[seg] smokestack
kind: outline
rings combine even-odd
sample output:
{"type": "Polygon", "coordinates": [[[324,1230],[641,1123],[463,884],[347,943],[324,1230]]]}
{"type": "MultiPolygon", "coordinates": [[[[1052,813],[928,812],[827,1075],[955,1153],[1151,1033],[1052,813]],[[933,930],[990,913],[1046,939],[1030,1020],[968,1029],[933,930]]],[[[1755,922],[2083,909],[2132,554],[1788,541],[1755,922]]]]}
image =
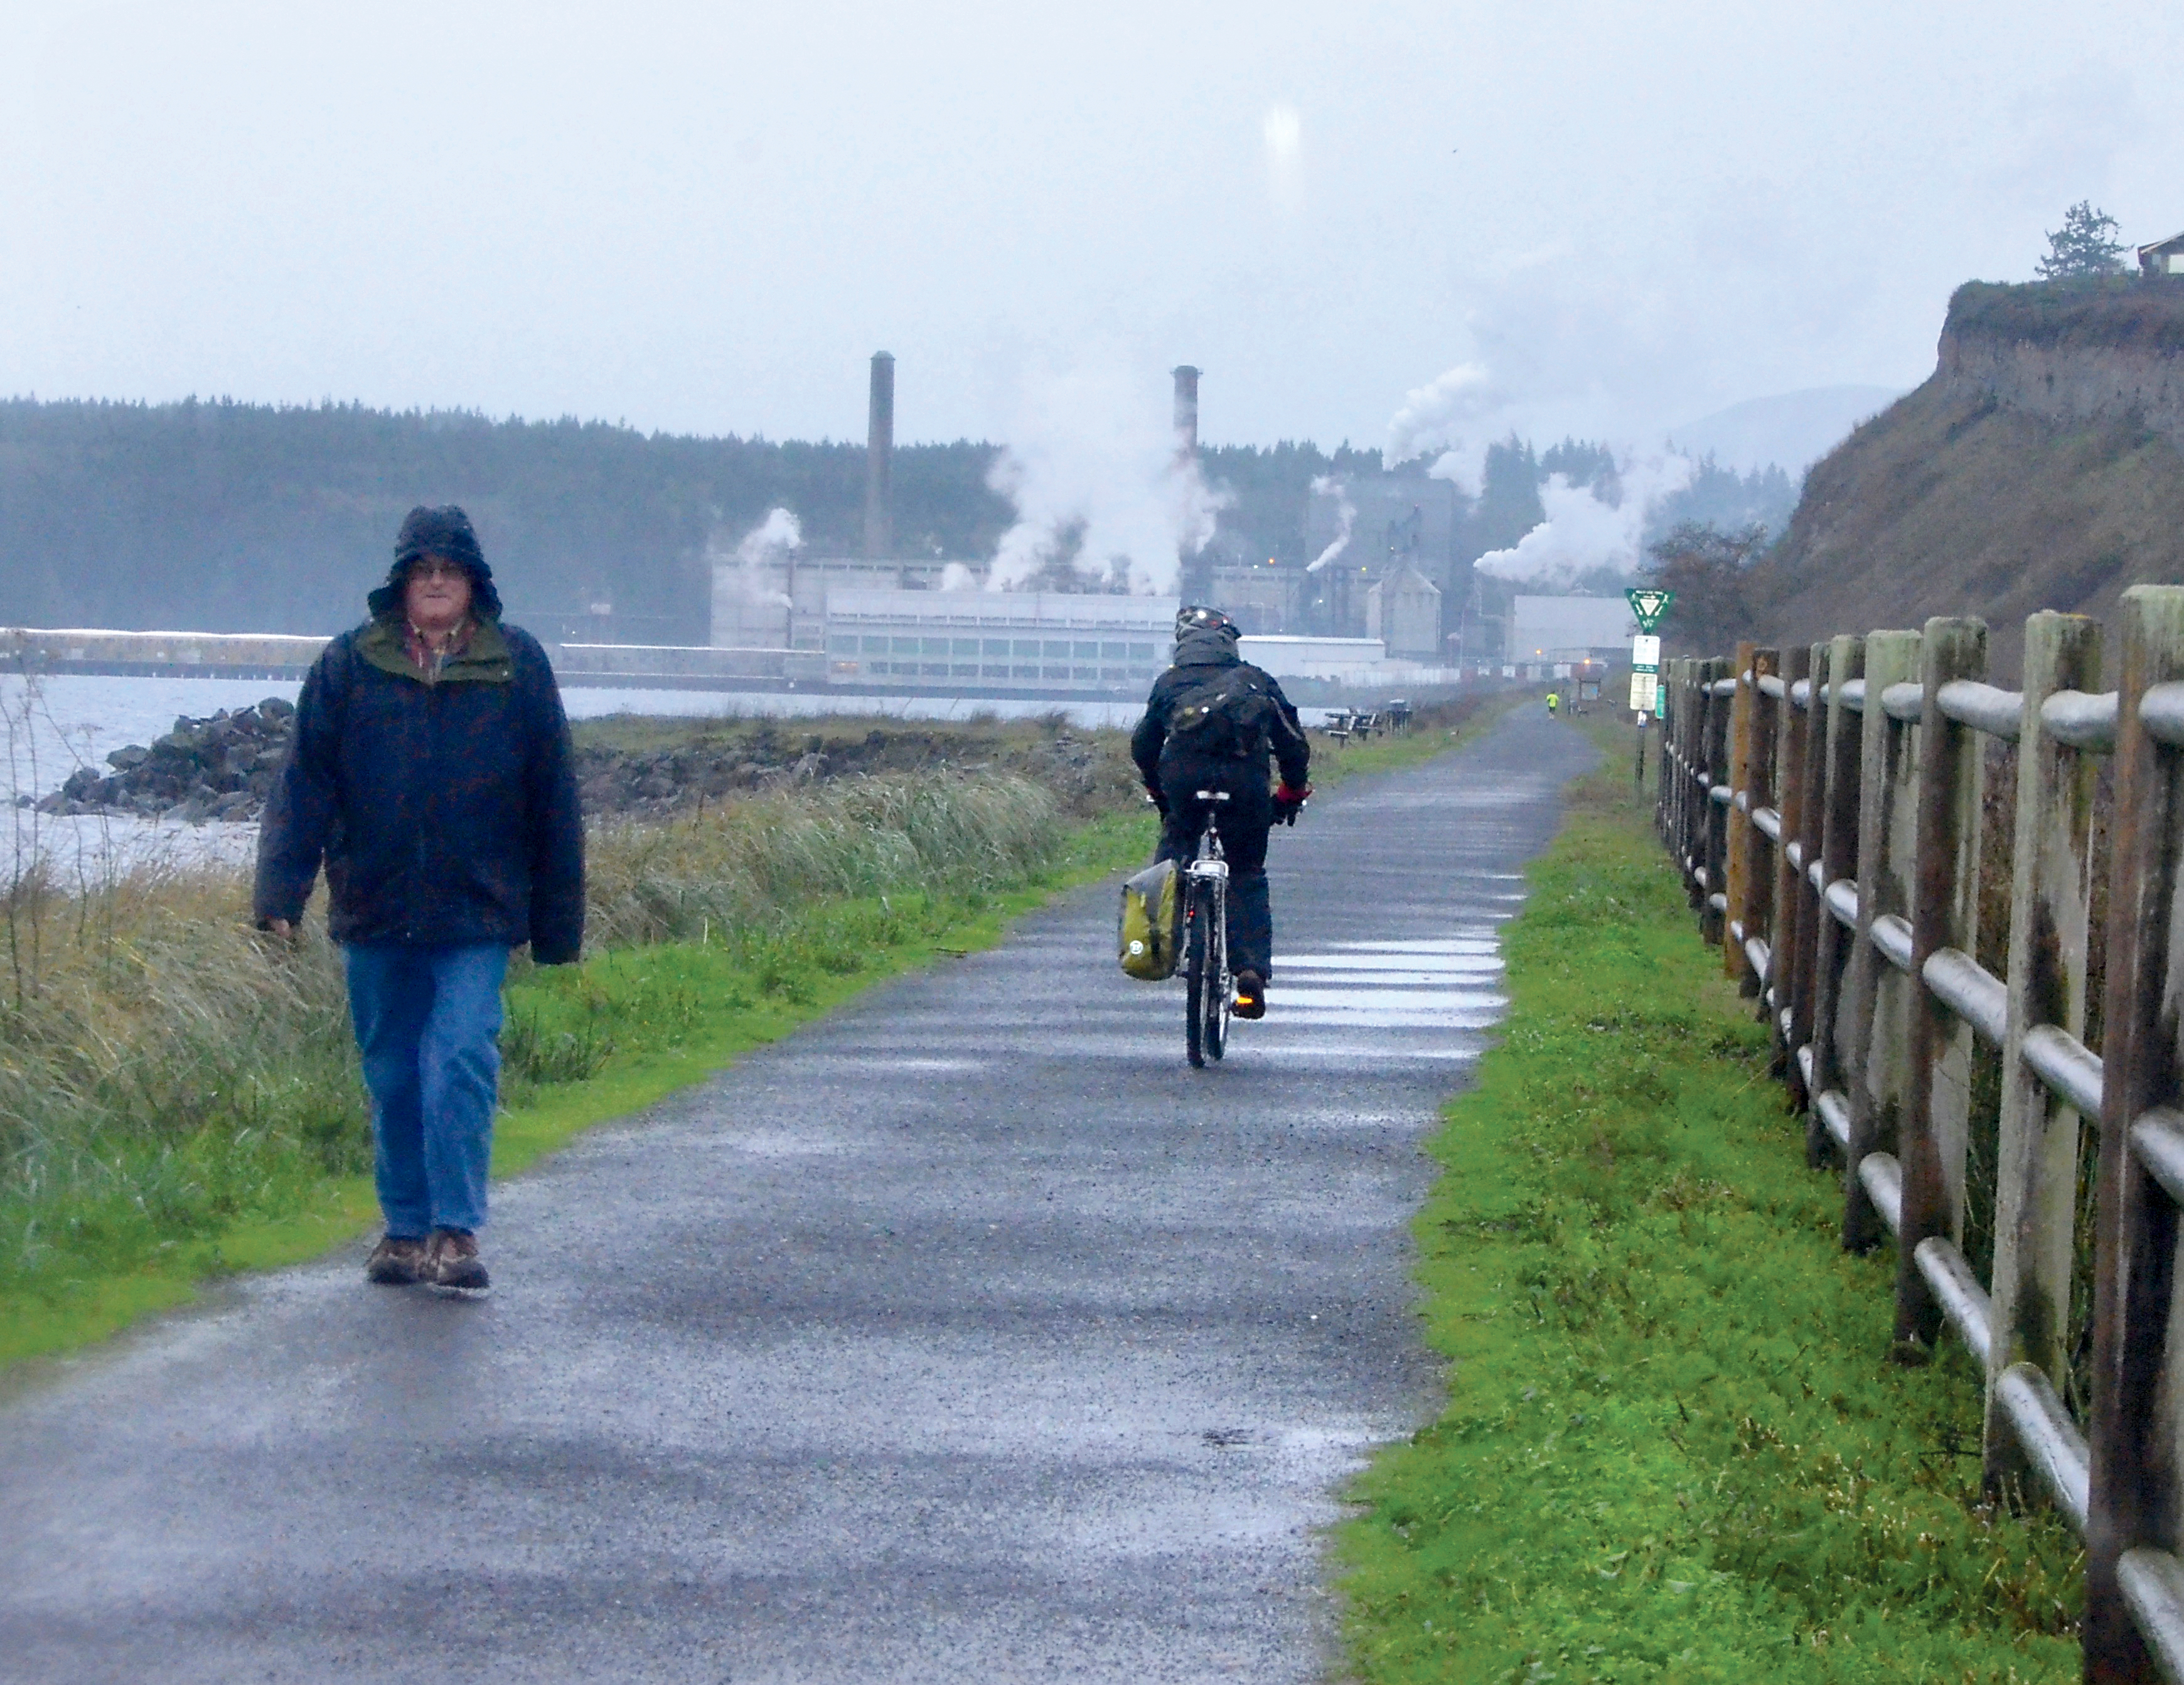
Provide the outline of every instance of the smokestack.
{"type": "MultiPolygon", "coordinates": [[[[1173,414],[1178,465],[1186,467],[1195,460],[1198,447],[1198,390],[1201,370],[1193,365],[1178,365],[1172,370],[1174,384],[1173,414]]],[[[1178,587],[1184,603],[1210,603],[1214,591],[1210,553],[1182,549],[1178,554],[1178,587]]]]}
{"type": "Polygon", "coordinates": [[[864,526],[864,554],[867,559],[879,559],[891,555],[894,547],[891,510],[891,485],[894,420],[894,359],[883,350],[874,354],[871,362],[866,482],[864,526]]]}
{"type": "Polygon", "coordinates": [[[1198,441],[1198,387],[1201,370],[1191,365],[1178,365],[1172,370],[1174,384],[1174,423],[1179,455],[1185,458],[1195,457],[1198,441]]]}

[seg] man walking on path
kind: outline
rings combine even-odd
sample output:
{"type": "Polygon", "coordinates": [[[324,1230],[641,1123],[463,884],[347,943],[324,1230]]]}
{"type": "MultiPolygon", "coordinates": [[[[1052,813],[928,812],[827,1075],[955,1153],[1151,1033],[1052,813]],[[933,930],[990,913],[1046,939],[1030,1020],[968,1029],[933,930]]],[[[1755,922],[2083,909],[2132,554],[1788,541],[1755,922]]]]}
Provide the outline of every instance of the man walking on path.
{"type": "Polygon", "coordinates": [[[510,948],[529,943],[538,964],[569,964],[581,953],[584,903],[582,833],[565,715],[547,656],[530,634],[500,623],[500,603],[470,520],[460,507],[415,508],[403,523],[387,582],[369,594],[370,620],[331,642],[304,682],[292,745],[263,816],[254,902],[259,925],[284,938],[292,934],[323,861],[330,893],[329,935],[343,948],[353,1022],[371,1103],[376,1189],[387,1228],[366,1264],[370,1281],[476,1291],[489,1285],[476,1236],[485,1221],[503,984],[510,948]]]}

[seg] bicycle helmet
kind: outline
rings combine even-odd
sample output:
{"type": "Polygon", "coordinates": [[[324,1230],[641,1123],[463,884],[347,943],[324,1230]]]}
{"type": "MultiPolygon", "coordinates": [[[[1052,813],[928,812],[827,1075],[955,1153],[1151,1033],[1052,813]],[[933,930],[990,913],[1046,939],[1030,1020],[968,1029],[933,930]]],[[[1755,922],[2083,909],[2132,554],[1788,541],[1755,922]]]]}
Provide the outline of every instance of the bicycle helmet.
{"type": "Polygon", "coordinates": [[[1200,629],[1226,631],[1233,635],[1240,634],[1240,629],[1230,617],[1219,609],[1201,605],[1186,605],[1179,609],[1175,623],[1175,634],[1178,638],[1190,630],[1200,629]]]}

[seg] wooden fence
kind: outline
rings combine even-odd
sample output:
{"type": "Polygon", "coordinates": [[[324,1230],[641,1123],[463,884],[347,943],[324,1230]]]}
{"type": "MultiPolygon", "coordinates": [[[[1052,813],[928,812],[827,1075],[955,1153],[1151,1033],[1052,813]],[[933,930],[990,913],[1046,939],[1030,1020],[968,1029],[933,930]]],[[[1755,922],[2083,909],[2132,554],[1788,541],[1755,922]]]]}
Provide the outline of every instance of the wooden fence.
{"type": "Polygon", "coordinates": [[[1658,817],[1709,938],[1772,1029],[1780,1073],[1806,1115],[1808,1154],[1843,1167],[1842,1243],[1859,1250],[1895,1238],[1895,1352],[1915,1360],[1948,1326],[1985,1365],[1985,1476],[1992,1492],[2048,1497],[2086,1543],[2086,1679],[2184,1681],[2184,1326],[2176,1254],[2184,1192],[2184,587],[2147,586],[2126,593],[2113,688],[2103,689],[2103,626],[2084,617],[2040,613],[2026,622],[2021,691],[1986,684],[1986,626],[1962,618],[1783,650],[1742,644],[1734,659],[1669,661],[1658,817]],[[2003,976],[1977,959],[1986,738],[2015,744],[2009,887],[2003,976]],[[2083,1427],[2066,1407],[2078,1217],[2092,1210],[2090,1404],[2083,1427]],[[1967,1148],[1975,1137],[1992,1149],[1992,1195],[1968,1211],[1967,1148]],[[2098,954],[2100,1054],[2086,1047],[2088,963],[2098,954]],[[1986,1282],[1964,1254],[1968,1215],[1993,1242],[1986,1282]],[[2081,1118],[2098,1130],[2092,1188],[2081,1187],[2081,1118]],[[1999,1058],[1999,1087],[1975,1081],[1975,1062],[1999,1058]],[[2096,800],[2104,758],[2112,758],[2112,807],[2096,800]]]}

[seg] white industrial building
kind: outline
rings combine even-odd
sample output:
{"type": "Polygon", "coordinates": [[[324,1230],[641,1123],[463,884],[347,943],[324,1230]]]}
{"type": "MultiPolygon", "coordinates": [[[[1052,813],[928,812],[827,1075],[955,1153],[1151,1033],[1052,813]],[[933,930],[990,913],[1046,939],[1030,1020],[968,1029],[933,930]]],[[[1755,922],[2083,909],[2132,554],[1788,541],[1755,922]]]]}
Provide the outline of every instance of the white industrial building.
{"type": "Polygon", "coordinates": [[[1628,655],[1630,639],[1637,627],[1626,598],[1603,597],[1518,595],[1513,599],[1507,659],[1511,663],[1564,662],[1628,655]]]}
{"type": "Polygon", "coordinates": [[[1169,662],[1178,598],[1102,594],[866,589],[831,586],[826,593],[825,637],[827,679],[837,687],[871,681],[889,686],[1066,688],[1143,692],[1169,662]]]}

